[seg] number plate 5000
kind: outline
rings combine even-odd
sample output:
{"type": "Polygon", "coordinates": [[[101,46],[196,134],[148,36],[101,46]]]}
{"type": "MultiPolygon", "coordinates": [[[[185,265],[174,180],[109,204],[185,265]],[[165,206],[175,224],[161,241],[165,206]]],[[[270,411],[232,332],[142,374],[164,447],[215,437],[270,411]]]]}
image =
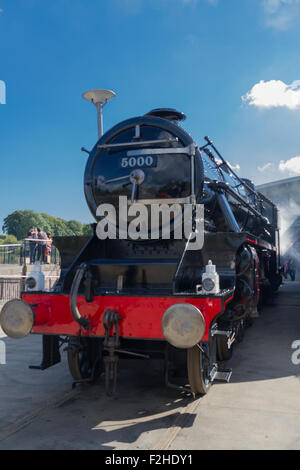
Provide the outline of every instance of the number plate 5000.
{"type": "Polygon", "coordinates": [[[120,166],[123,168],[129,168],[140,167],[138,168],[147,167],[156,167],[157,165],[157,156],[149,155],[147,156],[129,157],[125,157],[121,159],[120,166]]]}

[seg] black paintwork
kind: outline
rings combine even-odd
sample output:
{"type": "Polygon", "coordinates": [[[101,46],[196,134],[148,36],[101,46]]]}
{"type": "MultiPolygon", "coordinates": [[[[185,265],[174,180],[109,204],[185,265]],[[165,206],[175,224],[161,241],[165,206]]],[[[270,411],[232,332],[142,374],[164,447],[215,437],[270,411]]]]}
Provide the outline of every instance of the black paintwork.
{"type": "MultiPolygon", "coordinates": [[[[127,147],[104,149],[99,149],[97,145],[135,142],[135,126],[139,124],[141,131],[141,141],[178,138],[178,142],[171,144],[174,148],[187,146],[193,144],[191,136],[178,126],[169,120],[153,116],[142,116],[125,121],[115,126],[98,141],[91,153],[87,162],[84,180],[84,186],[87,203],[93,215],[97,221],[96,211],[99,204],[108,203],[118,206],[118,199],[120,195],[127,196],[130,200],[132,187],[129,180],[105,184],[104,180],[125,176],[138,167],[121,168],[120,161],[127,156],[127,151],[133,148],[127,147]]],[[[158,155],[157,167],[151,168],[143,168],[145,179],[138,189],[138,200],[155,199],[162,204],[166,198],[184,198],[191,195],[191,182],[190,157],[186,154],[171,154],[158,155]]],[[[202,196],[203,178],[203,165],[199,150],[197,150],[195,161],[195,183],[198,199],[202,196]]],[[[171,145],[166,143],[148,145],[142,144],[135,148],[165,148],[171,145]]]]}
{"type": "Polygon", "coordinates": [[[60,362],[61,362],[61,357],[59,349],[59,336],[53,335],[43,335],[43,355],[41,364],[37,365],[32,365],[28,368],[35,369],[44,370],[60,362]]]}
{"type": "MultiPolygon", "coordinates": [[[[195,156],[195,201],[205,203],[205,240],[203,249],[198,251],[186,251],[186,240],[99,240],[96,234],[89,239],[60,243],[63,265],[62,276],[56,287],[57,292],[69,293],[77,267],[84,262],[89,268],[80,288],[81,293],[85,292],[87,300],[92,300],[94,295],[116,294],[127,295],[179,295],[183,293],[194,295],[206,265],[210,259],[216,264],[222,290],[232,290],[236,285],[236,259],[241,246],[247,239],[253,239],[262,264],[261,278],[271,280],[277,274],[276,253],[271,249],[274,245],[277,226],[277,211],[275,206],[263,196],[256,192],[252,183],[247,180],[243,181],[232,171],[207,137],[207,143],[200,152],[197,148],[195,156]],[[220,192],[224,194],[240,229],[240,233],[232,232],[216,196],[220,192]]],[[[85,196],[89,207],[96,220],[96,211],[99,204],[110,203],[118,210],[118,197],[125,194],[130,200],[132,185],[129,180],[107,183],[103,181],[127,175],[130,170],[119,165],[130,149],[187,147],[195,143],[190,135],[175,123],[185,116],[173,109],[156,109],[144,116],[134,118],[121,122],[105,133],[92,150],[87,162],[84,179],[85,196]],[[132,147],[125,145],[120,147],[99,148],[98,145],[117,144],[139,143],[132,147]],[[175,138],[178,142],[146,144],[142,142],[175,138]]],[[[143,167],[145,178],[137,193],[137,201],[150,199],[161,204],[167,198],[175,199],[191,196],[191,156],[187,154],[158,154],[156,166],[143,167]]]]}

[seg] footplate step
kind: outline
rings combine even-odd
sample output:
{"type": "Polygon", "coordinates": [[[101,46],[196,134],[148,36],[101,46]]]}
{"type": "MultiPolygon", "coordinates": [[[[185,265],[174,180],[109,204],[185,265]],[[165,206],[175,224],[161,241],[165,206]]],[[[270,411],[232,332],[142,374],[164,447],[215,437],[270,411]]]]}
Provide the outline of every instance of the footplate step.
{"type": "Polygon", "coordinates": [[[218,369],[214,377],[214,380],[229,382],[232,374],[232,369],[218,369]]]}

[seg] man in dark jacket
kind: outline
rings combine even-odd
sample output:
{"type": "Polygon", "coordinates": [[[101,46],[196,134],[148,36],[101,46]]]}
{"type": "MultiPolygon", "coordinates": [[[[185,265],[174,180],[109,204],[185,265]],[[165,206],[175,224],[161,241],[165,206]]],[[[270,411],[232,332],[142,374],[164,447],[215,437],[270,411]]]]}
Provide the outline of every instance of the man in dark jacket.
{"type": "Polygon", "coordinates": [[[30,257],[30,264],[34,264],[35,260],[36,260],[37,250],[37,242],[34,240],[37,240],[37,233],[33,226],[32,228],[31,226],[27,235],[27,239],[30,239],[29,243],[30,257]]]}

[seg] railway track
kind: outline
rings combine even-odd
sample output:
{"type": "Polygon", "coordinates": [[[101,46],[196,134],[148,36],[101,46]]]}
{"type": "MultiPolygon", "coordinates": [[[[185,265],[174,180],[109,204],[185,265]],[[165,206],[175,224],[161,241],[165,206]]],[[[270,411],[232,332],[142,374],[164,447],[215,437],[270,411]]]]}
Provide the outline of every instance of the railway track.
{"type": "Polygon", "coordinates": [[[19,418],[10,424],[1,429],[0,430],[0,442],[4,440],[10,436],[16,433],[25,427],[33,423],[37,418],[41,417],[44,413],[52,408],[56,408],[67,402],[67,401],[75,399],[80,396],[80,390],[72,390],[61,397],[49,400],[31,412],[19,418]]]}
{"type": "MultiPolygon", "coordinates": [[[[202,398],[194,399],[186,394],[173,394],[174,400],[179,405],[169,408],[167,406],[154,408],[148,397],[140,398],[138,407],[141,411],[136,412],[133,406],[129,406],[124,399],[125,394],[131,395],[130,377],[124,383],[126,391],[120,399],[119,407],[121,416],[123,406],[123,416],[117,420],[103,418],[99,425],[91,429],[108,432],[115,430],[121,430],[125,427],[129,429],[150,427],[153,421],[162,423],[158,438],[153,436],[149,450],[168,450],[180,432],[188,423],[191,418],[196,412],[202,398]],[[131,419],[124,419],[126,413],[132,415],[131,419]],[[163,424],[167,419],[168,425],[165,429],[163,424]]],[[[73,422],[74,426],[78,423],[77,419],[78,407],[88,407],[90,412],[92,408],[103,407],[104,409],[110,407],[115,398],[109,398],[104,394],[103,387],[86,385],[80,385],[75,389],[47,401],[22,416],[0,430],[0,449],[5,449],[7,439],[22,441],[23,437],[27,432],[22,432],[26,428],[30,426],[29,432],[35,432],[39,429],[43,430],[43,424],[50,420],[57,421],[57,428],[61,427],[58,421],[63,420],[63,416],[66,410],[69,415],[73,414],[73,422]],[[103,391],[103,395],[97,396],[99,389],[103,391]],[[15,439],[14,436],[18,432],[22,433],[15,439]]],[[[169,390],[164,388],[160,391],[156,390],[158,396],[163,392],[167,396],[169,390]]],[[[136,449],[140,447],[132,444],[121,449],[136,449]]],[[[153,397],[155,402],[155,393],[153,397]]]]}

